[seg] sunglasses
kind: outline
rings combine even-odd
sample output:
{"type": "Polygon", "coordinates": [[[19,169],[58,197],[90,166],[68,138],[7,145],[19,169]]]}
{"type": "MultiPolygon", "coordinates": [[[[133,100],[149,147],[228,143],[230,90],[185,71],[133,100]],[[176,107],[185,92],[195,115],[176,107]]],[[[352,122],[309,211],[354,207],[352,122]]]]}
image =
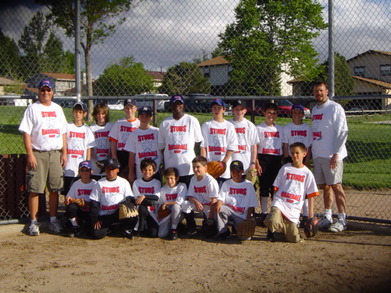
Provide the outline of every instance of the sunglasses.
{"type": "Polygon", "coordinates": [[[83,168],[78,170],[81,172],[88,172],[92,171],[89,169],[83,168]]]}
{"type": "Polygon", "coordinates": [[[40,89],[41,92],[50,92],[53,90],[49,89],[40,89]]]}

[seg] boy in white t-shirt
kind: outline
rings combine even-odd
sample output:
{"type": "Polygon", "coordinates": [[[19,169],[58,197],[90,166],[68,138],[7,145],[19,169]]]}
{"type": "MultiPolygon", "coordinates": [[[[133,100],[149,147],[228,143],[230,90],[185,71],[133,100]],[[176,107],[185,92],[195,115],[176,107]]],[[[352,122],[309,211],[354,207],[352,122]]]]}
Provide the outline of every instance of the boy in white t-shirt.
{"type": "Polygon", "coordinates": [[[298,224],[301,210],[305,200],[308,199],[309,207],[309,218],[314,217],[314,197],[319,195],[315,179],[311,171],[303,164],[303,160],[306,155],[306,146],[302,143],[298,142],[290,145],[290,154],[293,162],[285,164],[280,170],[274,182],[275,193],[273,199],[271,211],[263,222],[268,228],[267,240],[274,242],[274,233],[277,231],[283,231],[288,242],[298,243],[302,241],[300,235],[297,224],[298,224]]]}
{"type": "Polygon", "coordinates": [[[92,179],[98,180],[105,176],[105,173],[100,173],[105,160],[111,157],[110,144],[109,139],[109,135],[110,131],[113,126],[113,123],[109,122],[109,109],[107,105],[103,103],[95,105],[92,116],[93,115],[95,122],[90,125],[90,129],[91,129],[94,135],[95,139],[95,146],[92,150],[91,156],[92,170],[92,179]]]}
{"type": "Polygon", "coordinates": [[[79,175],[80,179],[74,182],[65,198],[65,202],[66,210],[65,214],[71,224],[72,232],[68,235],[72,237],[80,235],[81,230],[81,226],[90,227],[89,216],[90,195],[97,181],[91,179],[92,170],[92,166],[91,162],[86,160],[87,161],[82,161],[79,165],[79,175]]]}
{"type": "Polygon", "coordinates": [[[232,112],[234,116],[233,119],[229,120],[234,126],[237,137],[238,143],[238,148],[232,155],[232,160],[238,160],[242,162],[244,167],[244,174],[250,169],[256,169],[257,153],[257,133],[255,125],[250,121],[244,117],[247,111],[245,105],[239,100],[235,100],[232,104],[232,112]]]}
{"type": "Polygon", "coordinates": [[[130,133],[136,130],[140,126],[140,122],[135,116],[137,109],[137,103],[135,99],[128,99],[124,101],[124,110],[126,117],[122,119],[117,120],[114,124],[109,134],[109,138],[111,150],[112,157],[117,159],[120,164],[120,175],[125,178],[128,178],[128,170],[129,152],[124,149],[127,140],[130,133]]]}
{"type": "Polygon", "coordinates": [[[192,161],[194,175],[191,180],[187,193],[187,200],[182,203],[182,207],[187,223],[187,237],[197,234],[196,225],[194,218],[194,211],[202,212],[205,220],[213,218],[213,213],[210,212],[211,207],[218,199],[219,188],[216,179],[207,173],[207,159],[202,156],[197,156],[192,161]]]}
{"type": "MultiPolygon", "coordinates": [[[[223,240],[227,238],[230,234],[228,227],[228,221],[232,220],[236,229],[238,225],[247,219],[252,219],[256,208],[258,205],[258,201],[254,187],[250,181],[243,179],[242,175],[244,171],[244,167],[242,161],[236,160],[231,163],[230,167],[231,179],[224,182],[220,190],[219,199],[216,204],[217,219],[218,239],[223,240]]],[[[246,238],[241,240],[247,240],[246,238]]]]}
{"type": "Polygon", "coordinates": [[[139,215],[138,217],[137,234],[141,236],[152,237],[158,237],[159,223],[157,211],[158,211],[161,188],[161,182],[153,177],[157,167],[154,160],[150,158],[145,158],[140,162],[140,167],[143,177],[135,180],[133,184],[133,192],[136,199],[134,204],[138,207],[139,215]]]}
{"type": "Polygon", "coordinates": [[[179,173],[176,168],[170,167],[165,170],[163,174],[164,179],[166,184],[162,187],[161,192],[159,203],[160,208],[170,209],[170,215],[162,219],[158,218],[159,222],[159,237],[163,238],[168,236],[168,239],[172,240],[176,240],[178,237],[177,227],[182,217],[182,210],[181,205],[184,201],[187,193],[187,188],[185,184],[179,182],[179,173]]]}
{"type": "Polygon", "coordinates": [[[156,179],[160,180],[159,168],[162,156],[158,146],[158,137],[159,129],[149,124],[153,115],[152,108],[148,106],[145,106],[138,109],[138,118],[140,122],[140,127],[130,133],[125,145],[124,150],[129,151],[129,174],[128,179],[131,184],[137,179],[143,176],[140,166],[140,162],[145,158],[150,158],[154,160],[157,167],[154,175],[156,179]]]}
{"type": "MultiPolygon", "coordinates": [[[[222,99],[216,99],[211,102],[211,110],[213,114],[213,119],[210,120],[203,123],[201,127],[203,138],[200,155],[206,157],[208,161],[218,161],[223,163],[228,167],[231,161],[233,153],[238,150],[238,143],[236,133],[233,124],[224,119],[224,114],[226,106],[222,99]]],[[[226,168],[225,172],[217,179],[219,185],[230,178],[229,168],[226,168]]]]}
{"type": "Polygon", "coordinates": [[[80,163],[85,160],[90,160],[91,156],[91,150],[95,145],[95,138],[89,126],[84,123],[84,119],[87,114],[87,108],[85,104],[80,101],[73,106],[73,122],[67,123],[67,163],[64,168],[64,187],[63,194],[67,195],[71,186],[78,176],[78,168],[80,163]]]}

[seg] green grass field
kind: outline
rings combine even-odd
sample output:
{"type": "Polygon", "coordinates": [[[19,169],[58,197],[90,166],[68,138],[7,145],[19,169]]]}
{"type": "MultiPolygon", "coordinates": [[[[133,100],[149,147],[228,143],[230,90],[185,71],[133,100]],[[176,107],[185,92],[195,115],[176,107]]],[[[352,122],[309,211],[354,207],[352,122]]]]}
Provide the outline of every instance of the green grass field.
{"type": "MultiPolygon", "coordinates": [[[[381,124],[378,122],[387,121],[391,121],[391,115],[363,115],[365,116],[348,117],[349,136],[347,146],[349,155],[345,161],[344,178],[344,185],[357,189],[378,189],[391,188],[391,124],[381,124]]],[[[22,139],[22,135],[18,132],[18,127],[23,115],[25,108],[21,107],[0,106],[0,154],[16,154],[25,153],[22,139]]],[[[123,111],[117,110],[110,111],[111,121],[116,121],[124,116],[123,111]]],[[[211,114],[194,114],[201,124],[211,118],[211,114]]],[[[157,119],[157,126],[166,117],[171,114],[167,113],[159,113],[157,119]]],[[[284,125],[292,121],[288,118],[278,118],[277,123],[284,125]]],[[[71,109],[65,107],[64,111],[67,118],[70,122],[72,114],[71,109]]],[[[257,116],[255,119],[255,124],[262,122],[262,117],[257,116]]],[[[227,120],[233,116],[226,116],[227,120]]],[[[310,124],[310,119],[305,121],[310,124]]]]}

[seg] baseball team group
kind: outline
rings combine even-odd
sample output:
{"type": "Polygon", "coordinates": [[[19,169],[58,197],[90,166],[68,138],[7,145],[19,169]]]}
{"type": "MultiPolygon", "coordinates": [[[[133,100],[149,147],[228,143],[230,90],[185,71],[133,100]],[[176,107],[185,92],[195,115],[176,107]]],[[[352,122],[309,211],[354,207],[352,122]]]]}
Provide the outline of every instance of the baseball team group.
{"type": "Polygon", "coordinates": [[[38,221],[39,195],[48,191],[50,220],[49,228],[54,234],[63,232],[73,237],[83,233],[97,240],[113,233],[131,239],[135,237],[158,237],[172,240],[194,236],[198,232],[195,216],[203,218],[201,230],[205,235],[222,241],[234,234],[241,240],[251,240],[251,234],[241,232],[244,226],[255,228],[255,208],[261,205],[261,224],[267,227],[267,240],[275,241],[275,232],[282,232],[288,242],[302,242],[298,226],[304,225],[307,237],[314,235],[308,232],[312,226],[332,232],[340,232],[346,230],[346,197],[342,186],[343,160],[347,155],[346,146],[348,131],[344,110],[339,104],[329,99],[327,83],[319,82],[313,83],[313,93],[316,104],[312,110],[312,125],[303,122],[305,108],[297,103],[292,106],[290,123],[284,126],[276,123],[278,108],[275,103],[266,103],[263,108],[264,121],[257,126],[244,117],[247,111],[244,101],[236,100],[232,103],[232,120],[225,120],[226,103],[221,99],[210,100],[212,118],[201,125],[195,117],[185,113],[186,101],[181,95],[173,95],[170,100],[171,115],[164,119],[158,127],[151,125],[153,114],[151,107],[145,106],[137,108],[137,100],[129,99],[124,101],[125,118],[111,124],[108,106],[104,103],[95,105],[93,112],[94,123],[89,126],[84,121],[88,111],[84,103],[78,101],[73,107],[73,121],[67,122],[62,108],[53,101],[54,87],[51,81],[44,79],[39,84],[38,100],[27,107],[19,127],[22,134],[27,155],[26,181],[31,222],[27,233],[34,236],[40,235],[40,225],[38,221]],[[314,216],[314,198],[319,195],[318,186],[323,190],[324,210],[323,217],[318,221],[314,216]],[[65,211],[62,221],[57,216],[60,193],[64,195],[65,211]],[[333,202],[337,206],[337,220],[333,221],[333,202]],[[309,168],[310,159],[313,165],[313,173],[309,168]]]}

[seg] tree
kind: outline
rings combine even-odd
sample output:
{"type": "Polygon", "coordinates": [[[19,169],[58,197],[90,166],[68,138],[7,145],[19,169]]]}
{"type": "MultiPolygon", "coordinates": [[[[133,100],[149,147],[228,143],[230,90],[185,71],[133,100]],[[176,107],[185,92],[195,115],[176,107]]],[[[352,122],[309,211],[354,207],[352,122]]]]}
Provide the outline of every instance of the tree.
{"type": "Polygon", "coordinates": [[[19,67],[20,65],[19,50],[17,45],[15,41],[9,37],[4,34],[0,27],[0,76],[16,79],[20,77],[19,67]]]}
{"type": "Polygon", "coordinates": [[[298,77],[309,78],[318,75],[320,70],[318,65],[317,54],[310,40],[318,35],[320,30],[325,29],[326,25],[322,18],[322,6],[314,0],[241,0],[235,10],[236,16],[235,22],[227,26],[225,32],[220,35],[219,47],[223,49],[225,58],[231,62],[232,69],[229,85],[241,94],[252,95],[280,95],[280,83],[279,78],[282,71],[298,77]],[[284,64],[288,65],[286,69],[282,68],[284,64]]]}
{"type": "MultiPolygon", "coordinates": [[[[116,26],[121,24],[125,21],[125,17],[117,17],[128,11],[131,7],[133,0],[96,0],[92,1],[88,0],[80,0],[80,22],[81,46],[84,52],[86,76],[87,80],[87,92],[89,96],[93,96],[91,57],[91,52],[93,45],[103,43],[105,39],[116,31],[116,26]]],[[[48,6],[51,12],[50,16],[53,18],[55,24],[64,29],[68,37],[74,37],[75,31],[75,0],[36,0],[42,4],[48,6]]],[[[89,120],[91,120],[93,101],[89,99],[88,103],[89,109],[89,120]]]]}
{"type": "Polygon", "coordinates": [[[39,11],[33,16],[28,25],[24,28],[22,36],[18,42],[20,49],[22,49],[24,53],[22,65],[24,69],[25,78],[29,76],[31,72],[49,72],[74,73],[74,62],[75,61],[70,62],[70,56],[74,60],[74,54],[63,51],[63,43],[55,34],[52,30],[52,22],[39,11]]]}
{"type": "Polygon", "coordinates": [[[211,85],[208,79],[204,77],[201,71],[195,63],[182,62],[179,64],[169,68],[164,78],[162,85],[159,89],[159,92],[168,94],[169,95],[179,95],[191,93],[210,93],[211,85]]]}
{"type": "Polygon", "coordinates": [[[136,63],[133,57],[125,57],[120,60],[118,64],[111,65],[105,69],[103,73],[94,84],[94,90],[97,95],[108,96],[126,96],[138,94],[145,92],[150,92],[153,88],[153,84],[152,77],[148,75],[146,70],[143,67],[143,63],[136,63]]]}

